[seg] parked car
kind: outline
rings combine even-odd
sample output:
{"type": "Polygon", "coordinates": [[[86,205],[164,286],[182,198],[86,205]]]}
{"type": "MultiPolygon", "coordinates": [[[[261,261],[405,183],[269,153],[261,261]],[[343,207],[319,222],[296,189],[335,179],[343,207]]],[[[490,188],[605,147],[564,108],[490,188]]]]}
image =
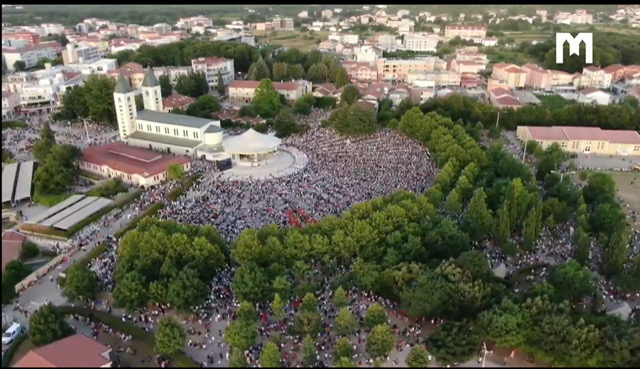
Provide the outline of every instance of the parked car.
{"type": "Polygon", "coordinates": [[[10,344],[16,338],[22,334],[23,334],[27,331],[24,327],[17,323],[13,323],[5,332],[2,337],[2,343],[6,345],[10,344]]]}

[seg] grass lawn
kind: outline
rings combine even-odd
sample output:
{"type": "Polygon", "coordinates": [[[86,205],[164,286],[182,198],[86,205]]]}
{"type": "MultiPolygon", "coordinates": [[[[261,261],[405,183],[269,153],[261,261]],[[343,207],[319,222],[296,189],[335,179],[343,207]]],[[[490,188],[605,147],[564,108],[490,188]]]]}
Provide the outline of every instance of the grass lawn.
{"type": "Polygon", "coordinates": [[[11,128],[26,128],[27,126],[27,124],[23,122],[19,121],[5,121],[7,122],[2,122],[2,130],[8,129],[11,128]]]}
{"type": "Polygon", "coordinates": [[[296,48],[304,52],[311,51],[317,48],[316,40],[324,41],[328,39],[329,32],[325,31],[315,32],[312,36],[309,32],[289,31],[254,31],[254,35],[262,41],[267,41],[272,45],[279,45],[288,48],[296,48]]]}
{"type": "Polygon", "coordinates": [[[41,194],[41,193],[35,191],[33,201],[40,204],[50,207],[55,205],[65,200],[70,197],[73,193],[69,193],[58,195],[41,194]]]}

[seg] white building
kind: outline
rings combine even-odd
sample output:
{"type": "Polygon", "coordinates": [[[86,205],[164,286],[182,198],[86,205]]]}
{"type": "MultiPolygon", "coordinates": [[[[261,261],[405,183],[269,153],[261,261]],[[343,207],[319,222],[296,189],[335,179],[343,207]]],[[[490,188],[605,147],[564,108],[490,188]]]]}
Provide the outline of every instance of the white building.
{"type": "Polygon", "coordinates": [[[205,74],[208,83],[211,89],[216,89],[218,82],[218,73],[220,72],[222,75],[224,85],[227,86],[233,81],[235,76],[234,67],[234,60],[222,58],[213,57],[211,58],[200,58],[192,60],[192,70],[195,74],[201,72],[205,74]]]}
{"type": "Polygon", "coordinates": [[[403,48],[406,50],[421,52],[435,52],[440,41],[441,40],[439,36],[434,34],[418,33],[409,33],[404,36],[403,44],[403,48]]]}
{"type": "Polygon", "coordinates": [[[401,9],[403,10],[398,10],[397,15],[398,18],[402,18],[403,17],[411,15],[409,10],[401,9]]]}
{"type": "Polygon", "coordinates": [[[8,71],[15,71],[14,65],[17,61],[21,61],[25,63],[25,68],[27,69],[36,66],[37,62],[42,59],[47,59],[54,60],[57,56],[57,49],[60,45],[56,43],[54,44],[40,44],[33,46],[29,46],[18,49],[14,48],[3,48],[2,53],[3,61],[6,66],[8,71]]]}
{"type": "Polygon", "coordinates": [[[609,93],[599,90],[595,88],[587,88],[578,92],[578,102],[581,103],[590,104],[594,102],[600,105],[608,105],[611,100],[611,96],[609,93]]]}
{"type": "Polygon", "coordinates": [[[96,74],[106,75],[110,71],[114,70],[118,68],[117,59],[100,59],[92,63],[84,64],[77,63],[67,65],[71,70],[79,72],[85,75],[96,74]]]}
{"type": "Polygon", "coordinates": [[[149,69],[141,87],[145,109],[137,112],[135,100],[136,91],[130,85],[124,75],[120,74],[113,93],[121,141],[130,145],[190,156],[204,156],[210,159],[220,157],[223,134],[219,121],[212,119],[206,119],[167,113],[163,111],[161,91],[159,83],[152,71],[149,69]]]}
{"type": "Polygon", "coordinates": [[[298,17],[301,18],[306,18],[310,17],[308,15],[308,11],[304,10],[306,11],[303,11],[299,13],[298,12],[298,17]]]}
{"type": "Polygon", "coordinates": [[[170,33],[172,30],[172,26],[168,24],[164,23],[158,23],[160,24],[156,24],[152,27],[154,31],[155,31],[161,34],[168,33],[170,33]]]}
{"type": "Polygon", "coordinates": [[[339,43],[357,45],[359,42],[359,38],[358,34],[333,33],[332,33],[328,36],[328,40],[333,40],[339,42],[339,43]]]}
{"type": "Polygon", "coordinates": [[[14,92],[4,91],[3,89],[2,94],[2,120],[10,119],[14,118],[18,113],[20,105],[20,99],[18,94],[14,92]]]}
{"type": "Polygon", "coordinates": [[[328,19],[333,17],[333,11],[328,9],[321,11],[321,16],[322,18],[326,18],[328,19]]]}
{"type": "Polygon", "coordinates": [[[182,18],[176,23],[176,27],[183,29],[189,30],[193,27],[199,25],[207,27],[211,27],[213,25],[211,19],[201,15],[194,17],[182,18]]]}

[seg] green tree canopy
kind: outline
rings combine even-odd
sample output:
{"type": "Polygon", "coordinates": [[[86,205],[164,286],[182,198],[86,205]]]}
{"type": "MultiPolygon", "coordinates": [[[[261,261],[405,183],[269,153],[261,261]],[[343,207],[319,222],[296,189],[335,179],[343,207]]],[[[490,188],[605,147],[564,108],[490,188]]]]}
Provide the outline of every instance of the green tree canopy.
{"type": "Polygon", "coordinates": [[[280,109],[282,105],[279,94],[276,90],[271,80],[265,78],[261,80],[260,84],[256,90],[253,98],[252,103],[258,113],[261,117],[268,118],[275,116],[280,109]]]}
{"type": "Polygon", "coordinates": [[[441,364],[448,365],[464,362],[470,359],[479,349],[482,339],[477,329],[466,322],[457,322],[447,321],[440,326],[437,331],[428,338],[427,343],[430,351],[441,364]]]}
{"type": "Polygon", "coordinates": [[[73,330],[65,320],[63,315],[51,304],[44,304],[39,309],[32,313],[29,322],[29,329],[28,331],[29,337],[32,343],[37,346],[43,346],[73,334],[73,330]]]}
{"type": "Polygon", "coordinates": [[[174,180],[175,181],[183,179],[185,175],[185,171],[183,166],[179,164],[175,163],[171,164],[168,168],[168,176],[170,180],[174,180]]]}
{"type": "Polygon", "coordinates": [[[385,357],[393,349],[395,341],[395,337],[390,328],[387,324],[381,324],[374,327],[369,335],[368,335],[366,344],[367,350],[373,357],[378,358],[385,357]]]}
{"type": "Polygon", "coordinates": [[[266,368],[276,368],[281,367],[281,357],[280,352],[278,348],[275,343],[271,342],[267,342],[264,347],[260,356],[260,361],[261,367],[266,368]]]}
{"type": "Polygon", "coordinates": [[[352,334],[357,329],[358,323],[355,317],[347,307],[344,307],[339,310],[335,320],[336,329],[336,333],[343,336],[352,334]]]}
{"type": "Polygon", "coordinates": [[[180,324],[174,319],[170,317],[166,317],[160,320],[155,338],[156,343],[155,348],[156,352],[162,355],[166,355],[170,356],[181,351],[185,344],[186,336],[180,324]]]}
{"type": "Polygon", "coordinates": [[[353,85],[346,85],[343,90],[340,97],[340,104],[343,105],[351,105],[355,103],[358,99],[360,97],[360,93],[357,87],[353,85]]]}
{"type": "Polygon", "coordinates": [[[71,300],[78,300],[93,301],[99,290],[95,274],[91,271],[87,265],[73,265],[66,271],[66,278],[64,286],[65,288],[65,295],[71,300]]]}

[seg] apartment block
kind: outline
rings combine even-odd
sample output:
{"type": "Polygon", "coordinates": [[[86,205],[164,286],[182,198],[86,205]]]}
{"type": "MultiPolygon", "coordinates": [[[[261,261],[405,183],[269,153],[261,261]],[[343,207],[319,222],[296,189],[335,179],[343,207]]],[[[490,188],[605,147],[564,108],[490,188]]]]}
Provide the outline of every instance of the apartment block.
{"type": "Polygon", "coordinates": [[[407,50],[421,52],[435,52],[440,41],[440,37],[434,34],[420,33],[409,33],[404,36],[403,45],[404,49],[407,50]]]}
{"type": "Polygon", "coordinates": [[[459,60],[455,59],[451,61],[449,69],[452,71],[462,74],[463,73],[472,73],[476,74],[480,71],[484,70],[486,67],[486,63],[479,60],[459,60]]]}
{"type": "MultiPolygon", "coordinates": [[[[229,100],[234,102],[247,103],[251,102],[260,83],[260,81],[255,81],[233,80],[229,85],[229,100]]],[[[288,102],[293,102],[307,94],[312,92],[312,86],[311,82],[303,80],[299,81],[283,82],[273,82],[276,91],[284,96],[288,102]]]]}
{"type": "Polygon", "coordinates": [[[492,78],[506,81],[510,89],[523,88],[525,87],[526,78],[526,74],[524,70],[520,67],[514,64],[508,63],[498,63],[493,66],[492,78]]]}
{"type": "Polygon", "coordinates": [[[553,85],[552,74],[547,70],[535,64],[526,64],[522,66],[522,70],[526,73],[525,87],[530,88],[542,90],[551,90],[553,85]]]}
{"type": "Polygon", "coordinates": [[[588,66],[583,69],[582,75],[588,79],[587,85],[583,87],[591,87],[607,89],[610,88],[613,76],[613,74],[608,73],[604,70],[594,66],[588,66]]]}
{"type": "Polygon", "coordinates": [[[447,63],[443,60],[437,57],[425,57],[427,58],[409,59],[392,59],[382,58],[377,60],[377,68],[378,80],[389,81],[395,81],[399,82],[406,81],[408,76],[409,72],[419,72],[446,71],[447,63]]]}
{"type": "Polygon", "coordinates": [[[25,63],[25,67],[26,69],[34,67],[38,61],[44,58],[54,60],[57,56],[57,51],[60,47],[60,44],[56,43],[50,43],[46,44],[42,44],[20,48],[19,49],[13,48],[2,48],[2,53],[3,59],[8,71],[13,71],[15,70],[14,66],[17,61],[21,61],[25,63]]]}
{"type": "Polygon", "coordinates": [[[102,54],[97,46],[80,46],[69,43],[66,46],[65,50],[62,51],[63,64],[66,65],[79,63],[80,64],[89,64],[99,60],[102,58],[102,54]]]}
{"type": "Polygon", "coordinates": [[[460,37],[462,39],[472,41],[476,43],[481,43],[486,36],[487,31],[487,27],[483,25],[478,26],[466,25],[447,25],[445,28],[445,40],[447,41],[452,39],[456,37],[460,37]]]}
{"type": "Polygon", "coordinates": [[[285,31],[293,31],[294,29],[294,22],[292,18],[283,18],[277,17],[273,19],[272,24],[272,29],[276,31],[282,30],[285,31]]]}
{"type": "Polygon", "coordinates": [[[13,33],[2,33],[2,41],[9,40],[25,40],[28,46],[34,46],[40,43],[40,34],[33,32],[17,32],[13,33]]]}
{"type": "Polygon", "coordinates": [[[201,72],[205,74],[208,83],[211,88],[216,88],[218,83],[218,77],[219,71],[222,75],[224,86],[228,86],[234,79],[235,74],[234,67],[234,60],[230,59],[213,57],[211,58],[200,58],[192,60],[192,71],[195,73],[201,72]]]}
{"type": "Polygon", "coordinates": [[[189,30],[197,26],[212,27],[212,21],[211,19],[201,15],[193,17],[182,18],[176,23],[176,27],[183,29],[189,30]]]}
{"type": "Polygon", "coordinates": [[[461,80],[461,74],[453,71],[440,71],[422,72],[412,71],[408,73],[406,82],[415,87],[425,88],[454,87],[460,86],[461,80]]]}
{"type": "Polygon", "coordinates": [[[345,69],[350,77],[350,81],[356,83],[367,83],[376,82],[378,78],[377,66],[372,66],[367,62],[347,61],[343,61],[342,65],[345,69]]]}
{"type": "Polygon", "coordinates": [[[334,40],[340,43],[357,45],[359,42],[359,36],[356,34],[334,33],[333,33],[328,36],[328,40],[334,40]]]}

